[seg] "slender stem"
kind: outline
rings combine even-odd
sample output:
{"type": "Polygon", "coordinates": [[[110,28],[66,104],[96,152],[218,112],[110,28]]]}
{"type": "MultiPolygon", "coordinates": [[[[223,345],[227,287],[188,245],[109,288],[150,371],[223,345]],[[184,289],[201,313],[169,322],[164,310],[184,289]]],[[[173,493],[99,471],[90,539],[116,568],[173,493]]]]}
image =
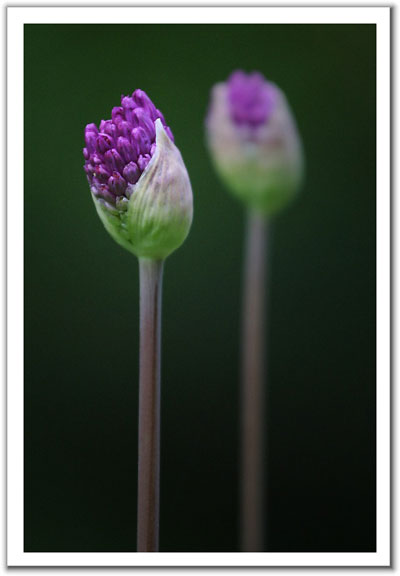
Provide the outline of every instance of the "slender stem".
{"type": "Polygon", "coordinates": [[[244,285],[242,331],[242,402],[241,489],[241,543],[243,552],[263,552],[264,539],[263,528],[263,492],[265,488],[263,482],[264,444],[263,440],[265,368],[265,331],[264,320],[266,295],[267,225],[265,218],[257,214],[249,213],[248,217],[244,273],[244,285]]]}
{"type": "Polygon", "coordinates": [[[158,552],[159,528],[159,486],[160,464],[160,368],[161,346],[161,305],[163,262],[144,259],[139,259],[140,287],[140,367],[139,390],[139,441],[138,452],[139,456],[138,473],[138,511],[137,534],[137,552],[158,552]]]}

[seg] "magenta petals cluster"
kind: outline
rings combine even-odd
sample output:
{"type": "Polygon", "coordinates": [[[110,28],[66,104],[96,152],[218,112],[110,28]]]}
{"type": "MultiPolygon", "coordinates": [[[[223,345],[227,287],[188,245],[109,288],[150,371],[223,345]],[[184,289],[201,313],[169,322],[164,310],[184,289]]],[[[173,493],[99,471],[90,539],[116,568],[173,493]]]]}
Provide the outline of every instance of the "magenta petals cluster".
{"type": "Polygon", "coordinates": [[[241,126],[245,126],[255,129],[267,123],[273,113],[276,102],[276,91],[273,85],[266,80],[262,74],[256,71],[247,74],[241,70],[237,70],[232,73],[227,82],[227,95],[231,118],[236,125],[241,126]]]}
{"type": "Polygon", "coordinates": [[[112,108],[111,119],[101,121],[99,127],[92,123],[87,125],[85,129],[85,146],[83,153],[85,160],[84,168],[93,194],[106,208],[125,210],[135,185],[151,159],[156,149],[155,136],[156,138],[155,121],[160,119],[169,138],[174,141],[173,135],[162,114],[143,90],[138,89],[133,92],[132,96],[121,96],[121,106],[112,108]]]}

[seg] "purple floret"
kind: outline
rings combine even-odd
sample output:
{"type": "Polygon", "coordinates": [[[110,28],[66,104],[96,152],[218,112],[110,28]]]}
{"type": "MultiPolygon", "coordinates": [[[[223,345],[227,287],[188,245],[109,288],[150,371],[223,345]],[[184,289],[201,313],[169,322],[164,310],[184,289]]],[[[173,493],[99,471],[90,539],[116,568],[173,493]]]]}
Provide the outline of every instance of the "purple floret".
{"type": "Polygon", "coordinates": [[[265,80],[264,76],[258,72],[254,72],[247,74],[242,71],[238,70],[233,72],[227,82],[228,88],[228,98],[231,116],[234,122],[239,126],[246,126],[255,129],[267,123],[273,111],[275,103],[275,92],[273,86],[265,80]]]}
{"type": "Polygon", "coordinates": [[[85,129],[85,147],[83,151],[85,162],[84,168],[93,193],[99,199],[119,210],[124,210],[132,193],[132,187],[139,179],[156,150],[155,137],[155,121],[159,118],[171,140],[174,141],[173,134],[165,122],[164,116],[156,107],[144,91],[138,89],[133,92],[132,96],[121,96],[121,105],[112,109],[110,120],[101,120],[99,127],[92,123],[87,125],[85,129]]]}

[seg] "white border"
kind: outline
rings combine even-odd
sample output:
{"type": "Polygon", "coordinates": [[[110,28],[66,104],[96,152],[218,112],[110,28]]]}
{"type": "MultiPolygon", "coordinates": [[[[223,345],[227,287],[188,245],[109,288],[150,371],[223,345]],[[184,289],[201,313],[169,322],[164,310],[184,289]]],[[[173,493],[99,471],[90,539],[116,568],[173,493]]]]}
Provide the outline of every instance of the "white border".
{"type": "Polygon", "coordinates": [[[7,149],[14,152],[8,155],[7,175],[8,200],[7,205],[8,235],[7,242],[8,346],[7,369],[8,393],[7,401],[8,417],[7,456],[8,513],[7,520],[8,542],[8,566],[390,566],[390,137],[390,9],[386,7],[288,7],[156,7],[39,7],[8,7],[7,12],[7,81],[8,122],[7,149]],[[377,553],[187,553],[24,553],[23,548],[23,217],[23,175],[20,169],[23,151],[23,23],[372,23],[377,24],[377,553]]]}

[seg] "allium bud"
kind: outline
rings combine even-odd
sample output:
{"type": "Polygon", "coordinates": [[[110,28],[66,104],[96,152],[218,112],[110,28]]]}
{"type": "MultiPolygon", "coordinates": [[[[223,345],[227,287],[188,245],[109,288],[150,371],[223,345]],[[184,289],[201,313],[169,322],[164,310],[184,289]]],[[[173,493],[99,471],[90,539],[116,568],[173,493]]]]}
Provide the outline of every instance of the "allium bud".
{"type": "Polygon", "coordinates": [[[269,215],[278,211],[297,193],[302,178],[303,168],[303,156],[301,143],[294,119],[284,94],[277,86],[267,81],[260,73],[254,72],[248,75],[241,71],[235,71],[225,83],[216,84],[212,90],[210,104],[206,122],[207,139],[212,159],[219,174],[228,187],[251,208],[265,215],[269,215]]]}
{"type": "Polygon", "coordinates": [[[140,258],[164,259],[183,243],[189,231],[192,219],[193,203],[191,186],[188,174],[180,153],[174,142],[172,133],[165,123],[164,117],[142,90],[137,90],[130,96],[121,96],[121,106],[112,108],[111,120],[101,121],[99,128],[90,123],[85,130],[84,167],[98,214],[108,232],[118,243],[140,258]]]}

